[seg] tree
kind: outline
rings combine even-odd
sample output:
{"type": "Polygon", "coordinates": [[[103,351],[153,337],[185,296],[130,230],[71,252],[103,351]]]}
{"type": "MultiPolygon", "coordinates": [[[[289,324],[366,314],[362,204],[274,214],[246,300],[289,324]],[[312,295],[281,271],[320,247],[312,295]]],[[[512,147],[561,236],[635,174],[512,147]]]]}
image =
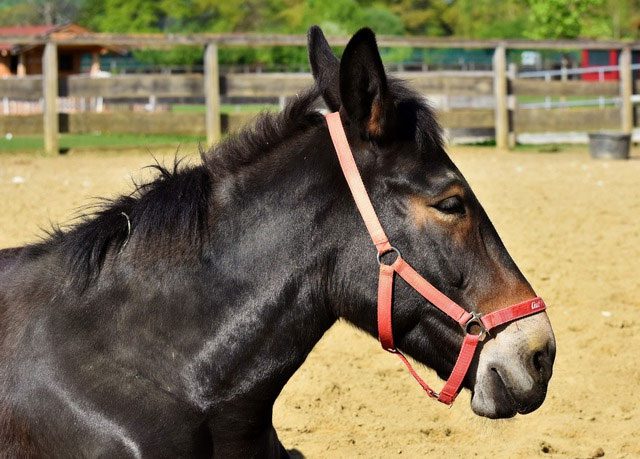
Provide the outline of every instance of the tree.
{"type": "MultiPolygon", "coordinates": [[[[549,39],[582,37],[605,38],[635,38],[640,30],[640,0],[342,0],[182,0],[25,0],[0,0],[0,21],[8,6],[15,16],[30,17],[37,5],[70,3],[81,6],[78,21],[92,29],[107,32],[251,32],[304,33],[313,24],[319,24],[328,35],[349,35],[365,25],[384,35],[455,36],[470,38],[527,38],[549,39]]],[[[301,47],[269,48],[220,48],[221,64],[243,64],[267,67],[284,66],[299,68],[306,66],[306,51],[301,47]]],[[[175,49],[136,54],[145,61],[161,64],[187,64],[201,62],[202,50],[193,48],[173,48],[175,49]]],[[[386,61],[405,60],[412,50],[406,48],[400,51],[383,50],[386,61]]]]}
{"type": "Polygon", "coordinates": [[[38,13],[31,5],[24,3],[17,4],[4,5],[0,10],[0,26],[9,26],[22,25],[37,24],[41,23],[41,19],[38,13]]]}
{"type": "Polygon", "coordinates": [[[75,21],[84,3],[84,0],[14,0],[6,1],[0,2],[0,24],[5,25],[32,25],[49,24],[53,25],[62,24],[75,21]]]}
{"type": "Polygon", "coordinates": [[[166,15],[160,6],[159,2],[152,0],[97,0],[99,1],[88,2],[81,16],[82,20],[87,27],[102,32],[122,33],[127,32],[150,32],[162,30],[162,25],[166,15]]]}
{"type": "Polygon", "coordinates": [[[443,18],[452,30],[454,35],[467,38],[522,38],[527,25],[528,8],[522,0],[505,0],[498,2],[491,0],[455,0],[448,9],[443,12],[443,18]]]}
{"type": "Polygon", "coordinates": [[[448,13],[450,9],[455,8],[456,1],[442,0],[387,0],[388,8],[401,19],[407,32],[414,35],[441,36],[451,35],[454,31],[448,20],[448,13]]]}
{"type": "MultiPolygon", "coordinates": [[[[347,35],[364,26],[369,26],[381,34],[401,35],[406,32],[401,18],[381,3],[361,3],[357,0],[247,0],[240,2],[220,0],[100,0],[86,4],[82,18],[89,27],[99,31],[112,32],[147,32],[152,31],[175,32],[248,32],[304,33],[312,24],[320,24],[329,35],[347,35]]],[[[221,48],[219,54],[221,64],[247,64],[265,66],[281,65],[297,68],[307,67],[306,49],[290,47],[257,48],[221,48]]],[[[149,63],[187,65],[201,61],[202,50],[191,48],[177,48],[172,50],[136,52],[136,57],[149,63]]]]}
{"type": "Polygon", "coordinates": [[[604,16],[603,8],[607,4],[602,0],[528,0],[530,12],[530,25],[525,34],[528,38],[539,39],[559,39],[576,38],[581,36],[600,37],[611,37],[612,32],[610,23],[604,16]]]}

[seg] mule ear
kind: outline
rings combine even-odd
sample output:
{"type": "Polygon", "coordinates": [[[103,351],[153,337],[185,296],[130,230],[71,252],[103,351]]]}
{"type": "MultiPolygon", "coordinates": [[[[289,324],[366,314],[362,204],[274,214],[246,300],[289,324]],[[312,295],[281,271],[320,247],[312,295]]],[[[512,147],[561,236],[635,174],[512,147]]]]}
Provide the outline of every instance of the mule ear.
{"type": "Polygon", "coordinates": [[[316,26],[312,26],[308,32],[308,46],[309,60],[313,76],[327,106],[332,111],[337,111],[340,107],[339,82],[339,69],[340,65],[339,61],[333,53],[320,27],[316,26]]]}
{"type": "Polygon", "coordinates": [[[392,105],[388,91],[386,74],[376,42],[375,35],[371,29],[363,28],[354,35],[347,45],[341,59],[340,68],[340,93],[342,105],[350,119],[358,125],[364,137],[378,139],[382,137],[391,123],[392,105]]]}

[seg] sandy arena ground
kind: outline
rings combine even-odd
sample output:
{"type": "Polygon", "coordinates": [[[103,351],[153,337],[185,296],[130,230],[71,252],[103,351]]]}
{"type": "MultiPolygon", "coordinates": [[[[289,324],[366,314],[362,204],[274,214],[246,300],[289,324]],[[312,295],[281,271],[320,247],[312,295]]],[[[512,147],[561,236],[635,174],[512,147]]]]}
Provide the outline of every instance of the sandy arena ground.
{"type": "MultiPolygon", "coordinates": [[[[375,340],[343,323],[336,325],[323,339],[284,390],[275,407],[274,422],[285,445],[309,457],[575,457],[640,457],[640,282],[640,157],[626,162],[596,162],[589,159],[585,147],[562,153],[501,153],[488,148],[455,148],[453,157],[480,198],[511,253],[538,293],[546,299],[559,346],[555,372],[545,404],[535,413],[508,420],[492,421],[474,416],[469,407],[469,393],[462,394],[452,409],[426,399],[396,358],[382,351],[375,340]]],[[[49,158],[0,153],[0,248],[35,241],[49,221],[67,222],[79,206],[89,203],[91,198],[131,190],[129,175],[141,177],[140,167],[152,161],[148,152],[72,153],[64,157],[49,158]]],[[[423,368],[427,380],[436,382],[434,374],[423,368]]]]}

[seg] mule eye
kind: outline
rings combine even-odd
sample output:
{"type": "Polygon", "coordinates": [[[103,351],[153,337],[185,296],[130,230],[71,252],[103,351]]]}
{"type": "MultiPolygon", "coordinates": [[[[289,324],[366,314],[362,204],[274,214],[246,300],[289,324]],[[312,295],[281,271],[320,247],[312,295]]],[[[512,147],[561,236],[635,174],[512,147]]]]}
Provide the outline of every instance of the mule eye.
{"type": "Polygon", "coordinates": [[[434,207],[439,211],[446,214],[457,214],[461,215],[465,214],[465,208],[464,204],[462,200],[459,196],[451,196],[435,204],[434,207]]]}

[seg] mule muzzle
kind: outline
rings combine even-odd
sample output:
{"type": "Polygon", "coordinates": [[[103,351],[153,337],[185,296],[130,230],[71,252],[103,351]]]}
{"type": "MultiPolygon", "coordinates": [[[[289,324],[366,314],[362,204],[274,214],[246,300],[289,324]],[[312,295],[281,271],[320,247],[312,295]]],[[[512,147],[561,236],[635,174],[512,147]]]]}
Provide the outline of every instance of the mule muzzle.
{"type": "Polygon", "coordinates": [[[485,343],[480,354],[472,398],[472,408],[476,414],[491,418],[502,418],[511,417],[517,414],[527,414],[539,408],[545,399],[549,382],[552,374],[556,351],[555,340],[545,313],[519,320],[507,326],[492,339],[485,343]]]}

